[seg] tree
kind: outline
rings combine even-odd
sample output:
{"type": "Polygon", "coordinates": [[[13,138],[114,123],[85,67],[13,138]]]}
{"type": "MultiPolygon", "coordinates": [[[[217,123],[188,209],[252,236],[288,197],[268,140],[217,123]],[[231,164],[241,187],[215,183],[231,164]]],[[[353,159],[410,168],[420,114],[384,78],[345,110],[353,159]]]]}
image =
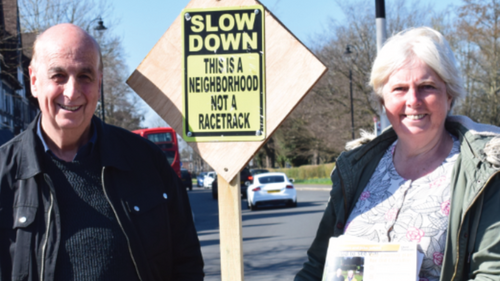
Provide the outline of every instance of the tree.
{"type": "MultiPolygon", "coordinates": [[[[105,116],[106,122],[115,125],[131,130],[139,128],[144,116],[136,105],[137,98],[125,82],[127,77],[126,66],[121,45],[121,39],[113,34],[113,26],[117,24],[117,20],[113,20],[112,13],[112,7],[107,0],[100,1],[88,0],[19,0],[19,6],[22,32],[32,32],[39,33],[52,26],[59,23],[72,23],[81,27],[89,32],[96,39],[100,46],[102,54],[104,69],[104,80],[105,116]],[[107,30],[101,32],[93,29],[97,20],[101,16],[106,19],[107,30]]],[[[100,113],[101,105],[100,101],[96,114],[100,113]]]]}
{"type": "MultiPolygon", "coordinates": [[[[332,20],[326,30],[317,36],[316,45],[312,46],[312,50],[324,64],[328,67],[328,71],[318,83],[285,121],[272,137],[272,143],[265,145],[258,155],[265,155],[269,158],[277,158],[280,166],[284,165],[283,161],[288,162],[295,166],[306,164],[317,164],[333,161],[344,149],[345,143],[351,139],[351,123],[349,91],[349,70],[352,70],[353,90],[354,123],[356,135],[359,136],[359,130],[373,131],[373,117],[379,114],[379,109],[373,99],[372,90],[368,85],[372,65],[377,53],[376,44],[375,6],[372,0],[357,0],[346,2],[337,1],[345,15],[346,21],[340,22],[332,20]],[[348,44],[354,53],[348,57],[345,53],[348,44]],[[274,150],[269,149],[270,144],[274,150]]],[[[441,14],[434,12],[431,5],[425,6],[419,2],[407,2],[400,0],[387,3],[387,17],[388,34],[394,34],[402,30],[414,26],[431,25],[438,25],[442,23],[441,14]]]]}
{"type": "Polygon", "coordinates": [[[459,19],[455,25],[457,41],[455,45],[455,52],[460,54],[458,57],[464,77],[467,94],[466,99],[459,108],[459,113],[466,115],[479,122],[492,124],[498,126],[500,125],[500,51],[500,1],[494,0],[464,0],[464,4],[457,9],[457,14],[459,19]]]}

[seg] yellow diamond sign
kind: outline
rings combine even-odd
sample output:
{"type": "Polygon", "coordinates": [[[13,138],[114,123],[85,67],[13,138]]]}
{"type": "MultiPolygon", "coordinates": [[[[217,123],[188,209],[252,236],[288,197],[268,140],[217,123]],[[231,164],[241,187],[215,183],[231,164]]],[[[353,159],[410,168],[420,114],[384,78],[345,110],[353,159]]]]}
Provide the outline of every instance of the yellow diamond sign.
{"type": "Polygon", "coordinates": [[[193,141],[188,143],[219,175],[229,182],[234,178],[304,97],[326,71],[326,67],[299,41],[257,0],[192,0],[133,73],[127,82],[135,92],[184,138],[193,141]],[[229,78],[233,76],[231,92],[229,78]],[[261,109],[262,102],[262,117],[257,117],[261,109]],[[243,79],[245,84],[243,92],[242,87],[243,79]],[[261,42],[263,50],[259,50],[261,42]],[[260,128],[262,134],[258,136],[260,128]]]}
{"type": "Polygon", "coordinates": [[[183,64],[183,139],[189,142],[222,141],[260,141],[265,139],[265,64],[264,7],[260,6],[255,6],[203,9],[185,9],[181,15],[182,22],[183,64]]]}

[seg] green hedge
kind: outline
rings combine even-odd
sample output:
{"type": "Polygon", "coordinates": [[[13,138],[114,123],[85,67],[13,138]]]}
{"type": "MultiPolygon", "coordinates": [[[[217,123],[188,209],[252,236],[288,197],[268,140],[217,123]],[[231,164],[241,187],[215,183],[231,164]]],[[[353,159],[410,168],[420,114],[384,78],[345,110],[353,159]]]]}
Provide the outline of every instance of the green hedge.
{"type": "Polygon", "coordinates": [[[286,174],[290,178],[301,181],[305,180],[330,178],[331,171],[332,171],[336,163],[326,163],[328,164],[314,165],[305,165],[297,167],[291,168],[269,169],[270,171],[277,172],[282,172],[286,174]]]}

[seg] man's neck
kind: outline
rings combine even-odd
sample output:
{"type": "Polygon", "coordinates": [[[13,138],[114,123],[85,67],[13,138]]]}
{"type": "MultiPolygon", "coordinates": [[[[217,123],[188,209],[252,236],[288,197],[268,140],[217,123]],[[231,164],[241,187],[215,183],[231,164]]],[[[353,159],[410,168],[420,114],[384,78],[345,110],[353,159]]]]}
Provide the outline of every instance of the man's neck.
{"type": "Polygon", "coordinates": [[[56,129],[49,124],[45,124],[42,117],[41,124],[42,134],[45,141],[48,147],[56,157],[67,162],[71,162],[74,158],[77,153],[79,148],[86,144],[90,138],[90,124],[83,130],[68,130],[56,129]]]}

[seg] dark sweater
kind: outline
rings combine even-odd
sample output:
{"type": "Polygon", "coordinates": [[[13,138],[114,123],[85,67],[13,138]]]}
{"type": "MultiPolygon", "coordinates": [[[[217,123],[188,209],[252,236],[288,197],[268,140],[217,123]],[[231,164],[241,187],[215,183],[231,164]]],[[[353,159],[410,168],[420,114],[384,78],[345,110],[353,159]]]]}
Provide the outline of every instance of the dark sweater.
{"type": "Polygon", "coordinates": [[[61,230],[61,242],[58,254],[55,275],[55,280],[138,280],[134,265],[130,255],[126,238],[121,229],[103,190],[101,178],[102,167],[98,151],[94,150],[91,155],[79,160],[71,162],[62,161],[49,152],[45,154],[47,171],[53,182],[60,212],[61,230]]]}

